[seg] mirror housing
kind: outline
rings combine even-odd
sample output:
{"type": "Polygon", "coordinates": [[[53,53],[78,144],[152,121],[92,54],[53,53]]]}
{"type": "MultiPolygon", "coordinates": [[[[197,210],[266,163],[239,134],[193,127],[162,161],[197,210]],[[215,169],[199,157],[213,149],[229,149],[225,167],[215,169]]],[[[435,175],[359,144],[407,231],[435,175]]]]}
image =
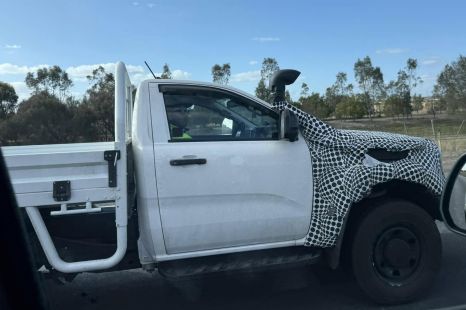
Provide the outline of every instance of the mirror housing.
{"type": "Polygon", "coordinates": [[[274,73],[270,79],[269,83],[269,87],[273,94],[273,101],[276,102],[285,101],[285,89],[286,85],[290,85],[294,83],[300,74],[300,72],[296,70],[288,69],[282,69],[284,70],[279,70],[274,73]]]}
{"type": "Polygon", "coordinates": [[[464,170],[466,162],[466,154],[463,154],[455,164],[448,178],[441,197],[440,206],[440,213],[447,228],[456,233],[461,235],[466,236],[466,170],[464,170]],[[461,221],[464,227],[459,227],[461,221]],[[459,202],[458,199],[462,199],[459,202]],[[455,201],[457,205],[454,205],[455,201]]]}
{"type": "Polygon", "coordinates": [[[299,136],[299,124],[297,116],[291,111],[286,109],[280,113],[281,135],[281,139],[287,139],[291,142],[297,141],[299,136]]]}

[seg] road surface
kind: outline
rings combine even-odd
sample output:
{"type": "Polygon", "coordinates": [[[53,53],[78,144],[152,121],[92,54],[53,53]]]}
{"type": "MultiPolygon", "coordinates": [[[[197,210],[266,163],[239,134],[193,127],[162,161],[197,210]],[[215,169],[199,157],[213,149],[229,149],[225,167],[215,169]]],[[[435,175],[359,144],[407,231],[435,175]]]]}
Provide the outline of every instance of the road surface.
{"type": "Polygon", "coordinates": [[[87,273],[81,274],[71,283],[61,285],[52,280],[46,280],[43,287],[51,309],[110,309],[114,310],[125,309],[191,309],[316,309],[435,309],[462,305],[466,305],[466,239],[447,231],[443,225],[439,223],[443,244],[443,262],[441,270],[433,289],[417,302],[395,307],[381,307],[371,302],[360,290],[352,278],[342,271],[331,272],[319,266],[313,266],[309,268],[257,274],[244,274],[240,276],[223,276],[200,280],[185,281],[175,284],[169,283],[156,273],[150,274],[140,270],[134,270],[96,274],[87,273]]]}

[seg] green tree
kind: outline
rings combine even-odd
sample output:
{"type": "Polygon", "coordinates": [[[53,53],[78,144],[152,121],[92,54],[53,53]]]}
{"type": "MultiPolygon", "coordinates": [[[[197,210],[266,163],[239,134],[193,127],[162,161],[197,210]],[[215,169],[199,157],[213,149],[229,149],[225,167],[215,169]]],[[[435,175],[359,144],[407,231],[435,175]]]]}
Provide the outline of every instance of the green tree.
{"type": "Polygon", "coordinates": [[[2,144],[7,145],[53,144],[62,143],[76,142],[75,132],[72,125],[73,114],[69,107],[61,102],[57,97],[46,92],[41,92],[30,97],[19,105],[17,113],[2,123],[0,129],[0,140],[2,144]]]}
{"type": "Polygon", "coordinates": [[[273,99],[271,92],[267,85],[267,84],[274,73],[279,70],[278,62],[273,58],[268,57],[263,59],[262,65],[261,72],[260,70],[261,77],[255,91],[257,97],[267,102],[271,103],[273,99]]]}
{"type": "MultiPolygon", "coordinates": [[[[392,116],[399,115],[400,111],[407,118],[415,109],[413,105],[413,91],[418,84],[422,83],[422,79],[418,77],[416,72],[417,64],[417,60],[410,58],[407,61],[406,66],[398,72],[396,81],[391,81],[386,88],[386,92],[389,94],[390,100],[386,101],[384,105],[389,105],[384,110],[388,116],[392,116]]],[[[416,104],[420,104],[417,101],[416,104]]]]}
{"type": "Polygon", "coordinates": [[[277,60],[274,58],[267,57],[269,58],[264,58],[263,62],[262,63],[261,74],[261,78],[265,80],[265,81],[269,81],[272,76],[276,71],[280,70],[277,60]]]}
{"type": "Polygon", "coordinates": [[[350,95],[346,96],[343,96],[341,100],[337,105],[335,111],[335,118],[350,118],[352,119],[357,118],[362,118],[366,113],[365,104],[363,100],[364,98],[360,95],[350,95]]]}
{"type": "Polygon", "coordinates": [[[404,69],[405,74],[406,86],[405,85],[406,92],[403,98],[409,102],[405,102],[405,106],[409,106],[412,110],[416,111],[415,103],[416,105],[419,102],[414,102],[415,97],[414,90],[419,84],[423,82],[421,78],[417,74],[417,70],[418,64],[416,59],[409,58],[404,69]]]}
{"type": "Polygon", "coordinates": [[[409,79],[408,75],[405,70],[400,70],[397,75],[397,79],[395,83],[395,90],[397,94],[401,97],[406,97],[408,94],[409,96],[409,88],[408,79],[409,79]]]}
{"type": "Polygon", "coordinates": [[[48,86],[49,87],[47,78],[48,76],[48,69],[46,68],[39,68],[36,72],[35,74],[31,72],[28,72],[25,79],[26,86],[33,90],[36,94],[42,91],[49,92],[48,86]]]}
{"type": "Polygon", "coordinates": [[[423,109],[423,105],[424,99],[421,95],[413,95],[412,99],[412,103],[413,111],[419,112],[420,111],[423,109]]]}
{"type": "Polygon", "coordinates": [[[332,87],[334,90],[335,95],[340,96],[348,96],[352,93],[353,89],[353,85],[351,84],[347,84],[347,74],[343,72],[338,72],[336,76],[336,80],[332,87]]]}
{"type": "Polygon", "coordinates": [[[167,63],[165,63],[163,67],[163,71],[161,75],[161,79],[172,79],[172,74],[170,69],[167,63]]]}
{"type": "Polygon", "coordinates": [[[466,57],[461,55],[460,55],[457,60],[452,62],[451,64],[447,64],[437,78],[434,88],[434,97],[439,101],[439,105],[442,104],[446,106],[447,111],[454,112],[460,109],[466,109],[466,57]]]}
{"type": "Polygon", "coordinates": [[[303,97],[308,97],[309,95],[309,90],[310,90],[308,85],[307,84],[303,82],[301,86],[301,91],[300,96],[303,97]]]}
{"type": "MultiPolygon", "coordinates": [[[[82,138],[86,140],[92,139],[95,141],[110,141],[114,140],[114,98],[115,84],[114,75],[111,73],[107,73],[103,67],[100,66],[94,70],[93,69],[92,75],[87,76],[88,81],[91,83],[91,87],[87,91],[82,103],[78,108],[79,117],[81,117],[84,122],[80,124],[92,130],[95,134],[89,135],[89,132],[82,138]],[[87,115],[87,117],[82,118],[83,115],[87,115]]],[[[80,130],[79,132],[84,132],[84,130],[80,130]]]]}
{"type": "Polygon", "coordinates": [[[347,75],[343,72],[339,72],[336,76],[336,80],[333,85],[326,89],[325,97],[325,101],[331,112],[331,113],[335,113],[336,108],[341,101],[347,97],[352,95],[353,91],[353,85],[347,83],[347,75]]]}
{"type": "Polygon", "coordinates": [[[384,103],[384,112],[385,116],[393,117],[401,115],[404,113],[404,109],[402,100],[399,96],[393,95],[389,95],[386,99],[384,103]]]}
{"type": "Polygon", "coordinates": [[[325,96],[325,100],[326,104],[330,109],[332,114],[333,113],[334,113],[337,106],[341,99],[337,94],[335,88],[334,88],[331,86],[326,89],[325,96]]]}
{"type": "Polygon", "coordinates": [[[49,93],[55,96],[58,96],[61,101],[65,100],[68,94],[69,90],[73,85],[73,83],[66,72],[58,66],[56,65],[50,68],[40,68],[34,73],[28,72],[25,79],[26,85],[36,94],[43,92],[49,93]]]}
{"type": "Polygon", "coordinates": [[[369,90],[369,97],[370,99],[373,103],[374,112],[376,112],[381,113],[382,111],[381,104],[386,95],[383,75],[380,68],[379,67],[375,67],[372,73],[372,78],[369,90]]]}
{"type": "Polygon", "coordinates": [[[212,68],[211,71],[214,84],[215,83],[226,85],[228,84],[231,73],[231,67],[229,63],[227,63],[220,66],[219,64],[215,64],[212,68]]]}
{"type": "Polygon", "coordinates": [[[7,83],[1,82],[0,83],[0,120],[5,119],[14,113],[17,105],[18,97],[14,88],[14,87],[7,83]]]}
{"type": "Polygon", "coordinates": [[[421,78],[417,75],[417,70],[418,64],[416,59],[410,58],[407,61],[405,69],[407,76],[407,81],[409,89],[409,92],[412,93],[414,89],[415,88],[421,83],[423,82],[421,78]]]}
{"type": "Polygon", "coordinates": [[[59,97],[61,101],[65,100],[68,94],[69,89],[72,87],[73,83],[69,77],[66,71],[62,70],[60,67],[55,65],[49,69],[49,77],[48,77],[51,88],[52,94],[59,97]]]}
{"type": "Polygon", "coordinates": [[[330,116],[331,110],[327,105],[323,97],[318,93],[312,93],[312,94],[306,97],[301,97],[300,100],[301,105],[300,107],[302,110],[319,118],[326,118],[330,116]]]}
{"type": "Polygon", "coordinates": [[[369,56],[367,56],[363,59],[358,59],[356,63],[354,64],[354,68],[355,78],[359,85],[359,87],[362,91],[362,93],[365,103],[367,113],[371,119],[373,110],[372,103],[370,100],[369,91],[371,83],[372,75],[374,68],[373,68],[371,60],[369,56]]]}
{"type": "Polygon", "coordinates": [[[370,57],[366,55],[366,57],[362,59],[358,59],[354,65],[355,78],[359,85],[359,87],[362,92],[363,99],[366,107],[367,114],[371,120],[374,112],[374,105],[379,99],[383,95],[384,87],[383,79],[383,75],[379,67],[373,67],[370,57]]]}
{"type": "Polygon", "coordinates": [[[255,94],[258,98],[263,100],[269,102],[270,92],[266,86],[265,83],[264,79],[261,78],[255,90],[255,94]]]}

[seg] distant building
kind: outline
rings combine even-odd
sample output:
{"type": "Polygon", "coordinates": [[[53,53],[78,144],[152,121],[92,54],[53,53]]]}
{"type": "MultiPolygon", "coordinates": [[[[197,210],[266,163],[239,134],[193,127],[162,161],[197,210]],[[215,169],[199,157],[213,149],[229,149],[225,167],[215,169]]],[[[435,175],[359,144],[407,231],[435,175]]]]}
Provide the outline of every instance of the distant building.
{"type": "Polygon", "coordinates": [[[436,112],[437,111],[439,110],[439,100],[438,98],[434,98],[430,96],[431,97],[424,97],[423,100],[423,109],[419,112],[426,113],[431,113],[431,112],[433,108],[436,112]]]}

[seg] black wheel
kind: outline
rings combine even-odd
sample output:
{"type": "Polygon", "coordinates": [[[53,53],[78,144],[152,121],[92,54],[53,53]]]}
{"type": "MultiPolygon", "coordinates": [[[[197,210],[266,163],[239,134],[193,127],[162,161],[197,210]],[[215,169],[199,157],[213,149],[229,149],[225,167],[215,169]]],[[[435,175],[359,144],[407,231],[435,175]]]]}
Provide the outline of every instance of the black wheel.
{"type": "Polygon", "coordinates": [[[432,284],[441,264],[441,241],[439,232],[433,219],[427,212],[415,204],[402,200],[389,200],[377,206],[366,206],[372,209],[363,217],[355,231],[351,253],[353,273],[362,290],[377,303],[386,304],[397,304],[412,301],[427,291],[432,284]]]}

